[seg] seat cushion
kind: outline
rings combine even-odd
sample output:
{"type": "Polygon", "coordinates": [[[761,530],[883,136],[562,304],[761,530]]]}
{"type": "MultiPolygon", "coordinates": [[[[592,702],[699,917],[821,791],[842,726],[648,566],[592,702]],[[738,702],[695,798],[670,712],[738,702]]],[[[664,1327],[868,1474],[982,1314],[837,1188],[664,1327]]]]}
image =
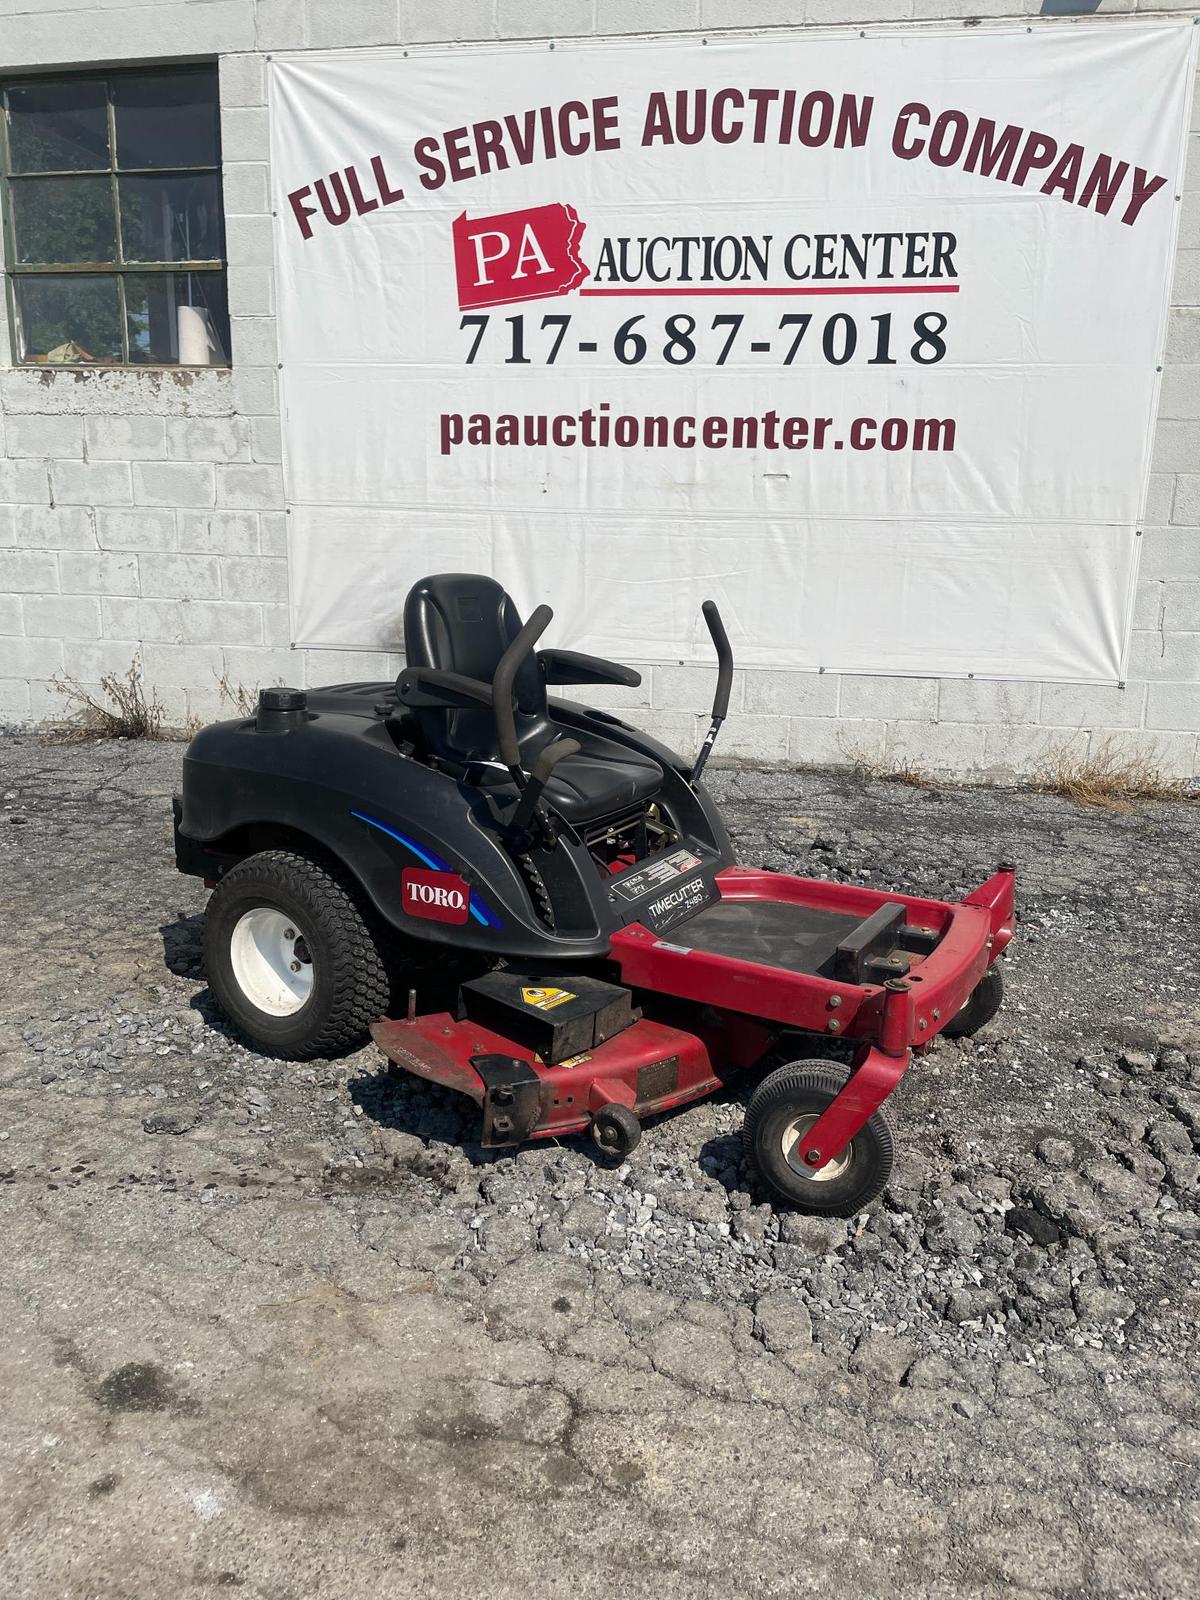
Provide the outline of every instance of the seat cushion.
{"type": "Polygon", "coordinates": [[[555,768],[546,788],[546,800],[567,821],[576,824],[611,815],[648,799],[657,793],[663,780],[663,769],[654,761],[612,741],[586,733],[580,740],[584,747],[579,753],[563,759],[555,768]]]}
{"type": "MultiPolygon", "coordinates": [[[[532,767],[538,753],[547,743],[563,737],[573,738],[583,746],[578,753],[560,760],[544,790],[546,803],[574,826],[613,815],[652,798],[658,791],[665,775],[657,762],[616,742],[588,732],[546,722],[539,737],[522,746],[522,760],[527,771],[532,767]]],[[[494,793],[514,794],[511,778],[501,762],[473,763],[473,780],[494,793]]]]}

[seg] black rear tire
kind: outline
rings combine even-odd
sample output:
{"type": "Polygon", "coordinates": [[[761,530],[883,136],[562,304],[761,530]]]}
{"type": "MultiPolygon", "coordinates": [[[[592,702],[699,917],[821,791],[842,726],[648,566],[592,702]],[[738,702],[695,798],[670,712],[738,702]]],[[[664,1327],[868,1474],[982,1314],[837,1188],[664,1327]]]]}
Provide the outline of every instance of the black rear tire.
{"type": "Polygon", "coordinates": [[[983,976],[961,1008],[941,1032],[949,1038],[972,1036],[992,1020],[999,1011],[1003,1002],[1004,990],[1003,972],[999,962],[995,962],[985,970],[983,976]]]}
{"type": "MultiPolygon", "coordinates": [[[[224,1015],[254,1047],[269,1056],[297,1060],[336,1056],[365,1041],[370,1024],[385,1014],[389,1000],[389,978],[381,933],[374,931],[354,894],[323,865],[293,852],[272,849],[248,857],[227,872],[211,895],[205,915],[203,953],[209,985],[224,1015]],[[295,971],[307,966],[308,997],[285,1014],[262,1008],[236,973],[239,962],[245,972],[246,956],[233,954],[234,934],[249,912],[281,913],[288,934],[301,933],[298,949],[305,959],[292,964],[295,971]]],[[[284,997],[280,1004],[292,1005],[295,997],[284,997]]]]}
{"type": "Polygon", "coordinates": [[[777,1198],[800,1210],[814,1214],[850,1216],[862,1210],[881,1193],[891,1174],[894,1157],[894,1142],[890,1123],[880,1107],[839,1157],[816,1172],[805,1167],[792,1147],[803,1144],[792,1125],[815,1121],[836,1096],[851,1075],[845,1068],[820,1060],[806,1060],[779,1067],[762,1080],[749,1101],[743,1131],[743,1146],[748,1161],[777,1198]]]}

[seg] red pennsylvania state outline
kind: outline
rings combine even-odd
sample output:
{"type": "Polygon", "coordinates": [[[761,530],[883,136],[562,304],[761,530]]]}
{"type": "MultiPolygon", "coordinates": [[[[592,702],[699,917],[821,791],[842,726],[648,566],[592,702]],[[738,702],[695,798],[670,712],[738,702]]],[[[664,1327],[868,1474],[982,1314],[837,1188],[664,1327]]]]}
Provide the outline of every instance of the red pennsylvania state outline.
{"type": "Polygon", "coordinates": [[[467,310],[560,296],[576,288],[590,272],[578,251],[586,226],[572,204],[552,203],[516,211],[471,218],[464,212],[453,221],[453,243],[459,308],[467,310]]]}

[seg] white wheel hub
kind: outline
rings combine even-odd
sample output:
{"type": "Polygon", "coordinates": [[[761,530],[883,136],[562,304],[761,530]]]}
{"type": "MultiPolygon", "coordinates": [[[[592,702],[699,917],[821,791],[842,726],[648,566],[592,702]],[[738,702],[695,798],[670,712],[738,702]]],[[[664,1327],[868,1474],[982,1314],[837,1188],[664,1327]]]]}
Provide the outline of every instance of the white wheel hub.
{"type": "Polygon", "coordinates": [[[816,1170],[804,1160],[805,1137],[818,1119],[816,1114],[806,1114],[792,1119],[782,1130],[781,1141],[782,1153],[790,1168],[799,1176],[813,1183],[829,1182],[841,1177],[848,1169],[854,1158],[853,1141],[835,1158],[816,1170]]]}
{"type": "Polygon", "coordinates": [[[310,998],[314,982],[314,968],[303,933],[294,919],[271,907],[258,907],[245,913],[234,927],[230,943],[230,958],[233,975],[246,1000],[260,1011],[275,1017],[289,1016],[300,1010],[310,998]]]}

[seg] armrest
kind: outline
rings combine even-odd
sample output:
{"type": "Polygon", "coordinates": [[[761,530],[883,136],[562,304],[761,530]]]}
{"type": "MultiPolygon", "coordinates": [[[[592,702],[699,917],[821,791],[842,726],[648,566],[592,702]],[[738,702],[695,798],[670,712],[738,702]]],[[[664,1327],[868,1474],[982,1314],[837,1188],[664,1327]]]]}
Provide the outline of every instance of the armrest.
{"type": "Polygon", "coordinates": [[[492,708],[493,701],[491,685],[459,673],[423,668],[406,668],[397,678],[396,693],[398,702],[406,707],[425,708],[492,708]]]}
{"type": "Polygon", "coordinates": [[[604,659],[568,650],[550,649],[538,652],[538,659],[546,684],[559,686],[564,685],[609,684],[638,688],[642,680],[640,673],[633,669],[604,659]]]}

